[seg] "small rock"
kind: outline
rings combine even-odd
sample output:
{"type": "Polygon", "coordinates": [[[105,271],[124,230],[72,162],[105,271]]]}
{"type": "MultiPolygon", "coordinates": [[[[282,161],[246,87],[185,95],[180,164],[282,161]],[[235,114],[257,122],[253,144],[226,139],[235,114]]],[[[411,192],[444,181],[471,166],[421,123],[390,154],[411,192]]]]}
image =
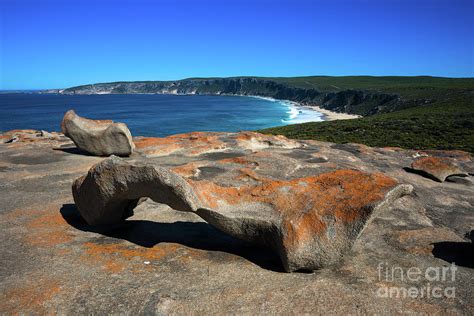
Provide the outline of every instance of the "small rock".
{"type": "Polygon", "coordinates": [[[124,123],[115,123],[112,121],[107,121],[91,120],[78,116],[73,110],[69,110],[65,115],[61,124],[61,130],[67,137],[71,138],[78,148],[98,156],[108,156],[112,155],[123,156],[129,156],[135,148],[130,131],[124,123]]]}

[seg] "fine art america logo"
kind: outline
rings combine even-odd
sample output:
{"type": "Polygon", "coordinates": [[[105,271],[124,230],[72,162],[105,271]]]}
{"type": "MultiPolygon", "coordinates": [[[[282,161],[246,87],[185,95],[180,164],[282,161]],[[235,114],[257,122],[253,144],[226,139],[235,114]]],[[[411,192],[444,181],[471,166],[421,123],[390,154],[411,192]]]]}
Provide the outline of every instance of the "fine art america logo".
{"type": "Polygon", "coordinates": [[[457,265],[453,264],[445,267],[429,267],[422,269],[418,267],[403,268],[396,266],[389,266],[384,261],[378,264],[378,281],[385,284],[378,287],[376,295],[379,297],[390,298],[455,298],[455,287],[450,285],[456,280],[457,265]],[[409,285],[403,286],[394,286],[398,283],[406,284],[417,283],[413,286],[409,285]]]}

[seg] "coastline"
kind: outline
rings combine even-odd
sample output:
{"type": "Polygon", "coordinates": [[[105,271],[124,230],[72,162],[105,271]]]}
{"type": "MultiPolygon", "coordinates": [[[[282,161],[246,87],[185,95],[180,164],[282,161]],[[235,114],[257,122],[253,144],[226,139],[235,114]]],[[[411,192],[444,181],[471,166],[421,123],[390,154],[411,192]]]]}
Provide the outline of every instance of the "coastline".
{"type": "Polygon", "coordinates": [[[363,117],[360,115],[344,113],[336,112],[325,109],[322,108],[316,105],[301,105],[302,107],[306,107],[321,113],[324,115],[324,121],[342,120],[355,119],[363,117]]]}
{"type": "MultiPolygon", "coordinates": [[[[302,109],[313,111],[321,114],[322,115],[315,117],[320,119],[317,119],[291,123],[294,124],[309,122],[329,121],[340,120],[344,120],[361,118],[362,116],[360,115],[344,113],[336,112],[325,109],[313,104],[300,103],[295,101],[277,99],[269,97],[264,97],[256,95],[237,95],[240,96],[244,96],[258,98],[276,102],[280,102],[284,104],[297,110],[298,112],[302,109]]],[[[290,118],[290,119],[283,122],[289,122],[296,117],[290,118]]],[[[231,95],[236,95],[234,94],[228,94],[231,95]]]]}
{"type": "Polygon", "coordinates": [[[324,121],[325,115],[321,112],[315,110],[300,103],[294,101],[277,99],[270,97],[265,97],[254,95],[237,95],[240,96],[249,97],[266,100],[272,102],[276,102],[288,108],[287,114],[290,116],[280,121],[286,125],[303,123],[312,122],[320,122],[324,121]]]}
{"type": "Polygon", "coordinates": [[[289,100],[277,99],[270,97],[256,95],[234,94],[211,94],[218,96],[239,96],[257,98],[275,102],[279,102],[286,105],[290,108],[290,112],[294,112],[292,108],[299,112],[303,109],[313,111],[321,114],[314,117],[310,120],[297,120],[293,122],[290,122],[297,117],[291,117],[287,120],[281,120],[288,125],[295,124],[310,122],[316,122],[327,121],[342,120],[355,119],[363,117],[362,115],[336,112],[325,109],[313,104],[300,103],[295,101],[289,100]]]}
{"type": "MultiPolygon", "coordinates": [[[[222,96],[237,96],[257,98],[275,102],[279,102],[287,106],[289,109],[290,118],[281,121],[287,125],[311,122],[331,121],[338,120],[344,120],[361,118],[363,116],[360,115],[336,112],[322,108],[319,106],[314,104],[302,103],[296,101],[280,99],[277,99],[270,97],[256,95],[238,94],[216,93],[207,95],[222,96]],[[321,115],[313,115],[306,113],[306,118],[297,119],[302,110],[312,111],[321,115]]],[[[149,94],[172,95],[205,95],[207,94],[185,93],[172,93],[175,91],[168,91],[165,93],[132,93],[135,94],[149,94]]],[[[109,92],[97,92],[90,95],[97,95],[114,94],[109,92]]],[[[64,89],[52,94],[63,94],[64,89]]]]}

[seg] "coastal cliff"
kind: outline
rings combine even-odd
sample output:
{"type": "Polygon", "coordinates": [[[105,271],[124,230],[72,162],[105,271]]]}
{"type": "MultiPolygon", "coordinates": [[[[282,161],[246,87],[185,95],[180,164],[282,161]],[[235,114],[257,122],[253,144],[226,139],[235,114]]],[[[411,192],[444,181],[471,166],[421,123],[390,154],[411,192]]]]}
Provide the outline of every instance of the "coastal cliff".
{"type": "Polygon", "coordinates": [[[228,78],[186,79],[175,81],[145,81],[101,83],[79,86],[57,91],[63,94],[132,94],[136,93],[169,94],[227,95],[249,95],[266,97],[297,102],[308,105],[316,105],[322,108],[336,112],[363,115],[364,116],[388,112],[424,103],[427,100],[403,100],[399,95],[386,93],[353,89],[346,89],[339,91],[324,91],[314,88],[303,88],[263,78],[247,77],[228,78]]]}

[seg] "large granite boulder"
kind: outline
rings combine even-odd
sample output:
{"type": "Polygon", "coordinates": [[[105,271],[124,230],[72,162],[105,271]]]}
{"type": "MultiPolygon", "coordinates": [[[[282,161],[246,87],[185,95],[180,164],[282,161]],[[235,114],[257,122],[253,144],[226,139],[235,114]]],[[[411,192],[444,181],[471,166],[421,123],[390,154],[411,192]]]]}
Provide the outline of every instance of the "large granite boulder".
{"type": "Polygon", "coordinates": [[[168,170],[148,165],[132,165],[116,157],[111,157],[93,166],[87,175],[76,180],[73,185],[73,196],[79,211],[89,224],[113,224],[125,219],[141,197],[149,197],[156,202],[168,205],[175,210],[194,212],[216,228],[234,237],[270,248],[278,253],[286,271],[318,269],[338,262],[351,247],[372,217],[375,212],[387,206],[397,198],[412,191],[412,186],[400,185],[393,179],[380,173],[368,173],[352,170],[339,170],[315,176],[286,180],[259,179],[263,182],[257,185],[244,185],[236,187],[223,187],[209,181],[186,181],[178,175],[168,170]]]}
{"type": "Polygon", "coordinates": [[[92,120],[80,117],[72,109],[65,113],[61,126],[61,130],[67,137],[71,138],[78,148],[97,156],[108,156],[112,155],[123,156],[129,156],[135,148],[130,131],[124,123],[115,123],[110,120],[92,120]]]}

